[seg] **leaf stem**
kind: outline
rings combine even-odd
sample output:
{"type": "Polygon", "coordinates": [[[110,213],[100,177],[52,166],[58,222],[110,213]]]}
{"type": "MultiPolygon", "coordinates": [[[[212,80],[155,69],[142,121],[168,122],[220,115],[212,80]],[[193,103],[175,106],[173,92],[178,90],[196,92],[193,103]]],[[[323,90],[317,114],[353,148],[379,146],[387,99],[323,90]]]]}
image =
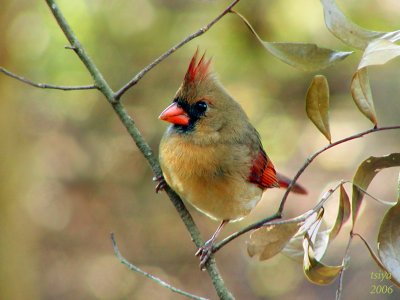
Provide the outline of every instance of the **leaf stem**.
{"type": "Polygon", "coordinates": [[[278,210],[279,213],[282,214],[283,210],[289,194],[298,179],[301,175],[311,163],[314,159],[322,153],[336,146],[349,141],[360,138],[371,133],[387,130],[400,129],[400,125],[394,125],[396,126],[379,127],[375,127],[370,129],[348,137],[344,138],[333,143],[329,144],[308,157],[303,165],[296,174],[285,192],[278,210]]]}
{"type": "Polygon", "coordinates": [[[396,205],[397,202],[386,201],[378,198],[374,196],[358,185],[353,183],[352,181],[348,180],[344,180],[343,183],[349,183],[353,185],[355,187],[360,191],[371,198],[373,200],[374,200],[379,203],[383,205],[389,206],[393,206],[396,205]]]}

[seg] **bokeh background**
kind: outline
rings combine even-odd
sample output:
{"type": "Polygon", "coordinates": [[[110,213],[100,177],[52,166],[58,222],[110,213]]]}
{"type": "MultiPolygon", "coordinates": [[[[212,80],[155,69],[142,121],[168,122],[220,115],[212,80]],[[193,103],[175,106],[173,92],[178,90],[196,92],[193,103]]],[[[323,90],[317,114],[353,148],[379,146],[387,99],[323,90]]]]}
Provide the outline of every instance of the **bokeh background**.
{"type": "MultiPolygon", "coordinates": [[[[96,91],[61,91],[36,89],[0,74],[0,299],[186,299],[128,270],[113,255],[109,234],[114,231],[122,254],[134,264],[184,290],[212,299],[216,296],[207,274],[199,271],[194,246],[176,212],[164,194],[155,195],[150,169],[105,99],[96,91]]],[[[197,47],[213,56],[213,67],[228,90],[243,106],[261,136],[266,149],[280,171],[292,177],[309,155],[326,144],[323,137],[306,117],[304,99],[307,88],[314,74],[301,72],[282,63],[267,53],[235,15],[228,15],[206,34],[188,44],[160,64],[122,98],[144,136],[156,152],[160,138],[167,125],[156,118],[171,100],[184,75],[189,60],[197,47]]],[[[81,41],[113,88],[118,89],[137,72],[173,45],[211,20],[228,5],[229,1],[163,0],[59,0],[60,7],[81,41]]],[[[0,65],[35,81],[64,85],[79,85],[92,83],[88,73],[72,51],[64,49],[67,42],[44,1],[2,0],[0,12],[0,65]]],[[[227,285],[238,299],[334,299],[337,282],[329,286],[315,286],[305,279],[301,265],[280,254],[266,263],[248,258],[245,245],[246,236],[234,241],[217,254],[218,265],[227,285]]],[[[327,31],[324,25],[321,3],[317,0],[271,0],[267,1],[242,1],[236,9],[246,16],[263,38],[270,41],[302,41],[342,50],[350,50],[327,31]]],[[[379,156],[400,150],[400,130],[373,134],[333,149],[320,156],[300,179],[310,192],[307,197],[290,196],[285,216],[294,216],[309,210],[324,191],[340,179],[351,179],[359,163],[370,155],[379,156]]],[[[331,129],[334,141],[372,126],[356,109],[349,92],[350,80],[360,58],[359,51],[346,60],[322,72],[329,79],[331,91],[331,129]]],[[[400,124],[400,92],[399,59],[384,66],[371,68],[370,75],[380,125],[400,124]]],[[[373,285],[392,284],[371,279],[371,273],[379,270],[360,241],[354,240],[350,268],[345,272],[343,299],[399,299],[399,289],[391,295],[370,295],[373,285]]],[[[342,1],[337,3],[356,23],[371,29],[388,31],[399,29],[400,1],[394,0],[342,1]]],[[[367,198],[356,229],[375,247],[379,224],[387,208],[367,198]]],[[[275,211],[284,191],[274,190],[267,192],[255,211],[244,221],[227,226],[224,236],[275,211]]],[[[396,200],[396,185],[399,168],[382,171],[372,182],[370,190],[377,197],[390,201],[396,200]]],[[[340,264],[350,227],[346,226],[327,254],[326,263],[340,264]]],[[[205,238],[211,235],[218,224],[190,209],[205,238]]],[[[327,205],[327,219],[332,222],[337,209],[337,194],[327,205]]]]}

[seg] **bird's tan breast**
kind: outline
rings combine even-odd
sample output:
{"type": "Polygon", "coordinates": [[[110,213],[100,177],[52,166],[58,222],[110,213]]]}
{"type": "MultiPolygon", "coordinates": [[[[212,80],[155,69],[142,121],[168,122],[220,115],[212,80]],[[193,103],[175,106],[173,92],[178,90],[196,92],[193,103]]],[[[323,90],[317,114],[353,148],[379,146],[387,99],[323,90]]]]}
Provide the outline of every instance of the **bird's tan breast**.
{"type": "Polygon", "coordinates": [[[230,145],[215,145],[211,147],[200,146],[180,138],[169,137],[168,139],[163,139],[160,148],[160,162],[164,175],[166,181],[182,198],[191,204],[196,208],[210,217],[219,220],[237,220],[242,218],[248,214],[260,200],[262,193],[261,189],[247,180],[248,170],[250,170],[251,162],[249,159],[248,147],[236,147],[234,148],[230,145]]]}

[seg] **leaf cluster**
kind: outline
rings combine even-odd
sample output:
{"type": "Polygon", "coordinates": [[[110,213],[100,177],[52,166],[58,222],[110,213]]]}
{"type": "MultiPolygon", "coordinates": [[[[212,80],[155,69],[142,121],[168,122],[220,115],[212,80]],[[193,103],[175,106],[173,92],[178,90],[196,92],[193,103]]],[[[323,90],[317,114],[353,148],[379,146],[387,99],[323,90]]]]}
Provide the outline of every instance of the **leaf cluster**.
{"type": "MultiPolygon", "coordinates": [[[[247,248],[249,256],[258,256],[260,260],[267,260],[280,252],[302,263],[304,272],[308,280],[316,284],[329,284],[342,275],[348,264],[350,244],[354,236],[360,237],[365,243],[372,257],[381,269],[391,275],[390,279],[395,285],[400,286],[400,180],[398,201],[396,203],[381,201],[368,194],[367,189],[374,177],[383,169],[400,166],[400,152],[384,156],[367,158],[359,166],[352,181],[342,181],[333,189],[326,192],[313,210],[293,219],[276,222],[269,222],[264,226],[253,231],[247,243],[247,248]],[[370,196],[381,203],[390,206],[381,223],[377,240],[377,256],[362,236],[353,231],[365,194],[370,196]],[[341,263],[335,266],[326,265],[321,261],[331,241],[335,239],[350,216],[352,223],[348,245],[341,263]],[[322,229],[324,211],[323,204],[339,188],[339,204],[334,225],[328,229],[322,229]],[[352,186],[351,202],[344,186],[346,182],[350,182],[352,186]]],[[[333,0],[321,0],[326,25],[331,33],[349,47],[363,51],[362,57],[352,78],[351,91],[352,99],[362,114],[373,123],[374,128],[378,128],[378,120],[375,109],[368,73],[368,66],[384,64],[400,55],[400,46],[396,44],[400,37],[400,31],[388,32],[378,32],[365,29],[355,24],[344,15],[333,0]]],[[[303,43],[281,43],[263,41],[246,18],[235,12],[242,20],[265,49],[280,60],[303,71],[319,71],[343,60],[353,53],[321,48],[315,44],[303,43]]],[[[313,78],[306,95],[306,112],[308,117],[332,145],[329,116],[330,96],[328,80],[324,75],[317,74],[313,78]]]]}

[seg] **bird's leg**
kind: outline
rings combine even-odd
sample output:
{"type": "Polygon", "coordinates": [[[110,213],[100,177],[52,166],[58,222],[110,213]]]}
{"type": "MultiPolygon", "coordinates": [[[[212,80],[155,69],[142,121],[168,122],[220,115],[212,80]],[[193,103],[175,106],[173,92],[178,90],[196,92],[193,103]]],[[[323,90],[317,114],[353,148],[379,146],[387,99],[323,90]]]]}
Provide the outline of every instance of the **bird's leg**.
{"type": "Polygon", "coordinates": [[[164,190],[167,185],[167,184],[163,176],[164,175],[160,175],[160,176],[153,177],[153,181],[158,182],[156,186],[155,191],[157,194],[160,191],[164,190]]]}
{"type": "Polygon", "coordinates": [[[204,270],[205,265],[212,253],[212,249],[215,241],[221,231],[225,225],[225,224],[229,222],[229,220],[223,220],[215,232],[209,240],[205,242],[205,244],[199,248],[195,254],[197,256],[200,258],[200,270],[204,270]]]}

